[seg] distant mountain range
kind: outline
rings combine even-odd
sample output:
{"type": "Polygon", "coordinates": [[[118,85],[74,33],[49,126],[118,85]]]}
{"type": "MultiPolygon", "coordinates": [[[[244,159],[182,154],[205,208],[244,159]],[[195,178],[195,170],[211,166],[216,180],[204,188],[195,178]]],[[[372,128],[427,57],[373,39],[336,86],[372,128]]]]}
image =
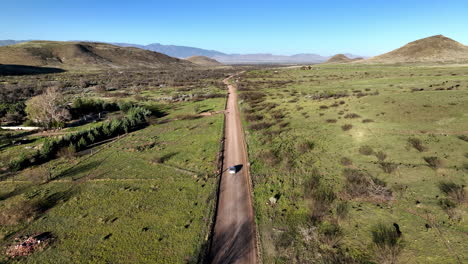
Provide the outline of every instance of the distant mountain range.
{"type": "MultiPolygon", "coordinates": [[[[127,43],[109,43],[111,44],[123,47],[133,47],[162,53],[172,57],[181,58],[185,58],[195,56],[205,56],[216,60],[225,64],[290,64],[313,63],[321,63],[327,61],[331,56],[323,56],[316,54],[299,54],[287,56],[288,55],[261,54],[263,53],[249,54],[228,54],[214,50],[209,50],[193,47],[170,45],[164,45],[157,43],[147,45],[143,45],[127,43]]],[[[0,40],[0,46],[11,45],[29,41],[27,40],[0,40]]],[[[345,55],[349,58],[353,59],[361,56],[346,53],[345,55]]]]}

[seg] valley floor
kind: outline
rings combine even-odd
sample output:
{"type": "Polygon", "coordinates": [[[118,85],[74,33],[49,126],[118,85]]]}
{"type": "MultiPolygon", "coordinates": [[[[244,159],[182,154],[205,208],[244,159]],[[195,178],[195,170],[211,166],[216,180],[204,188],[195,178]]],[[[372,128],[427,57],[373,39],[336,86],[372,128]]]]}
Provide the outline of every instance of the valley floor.
{"type": "Polygon", "coordinates": [[[238,80],[243,114],[245,121],[254,188],[255,207],[261,240],[264,263],[406,263],[463,263],[468,260],[466,235],[468,231],[466,184],[468,172],[468,67],[330,65],[319,65],[309,70],[298,68],[250,71],[238,80]]]}

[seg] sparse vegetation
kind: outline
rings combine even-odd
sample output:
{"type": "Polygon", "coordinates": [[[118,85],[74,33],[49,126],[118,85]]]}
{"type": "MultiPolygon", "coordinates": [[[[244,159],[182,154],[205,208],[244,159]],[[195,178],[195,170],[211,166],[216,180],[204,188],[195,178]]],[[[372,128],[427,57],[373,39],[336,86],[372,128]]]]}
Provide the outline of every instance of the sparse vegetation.
{"type": "Polygon", "coordinates": [[[414,148],[420,152],[423,152],[427,150],[427,149],[423,144],[421,140],[417,138],[412,137],[408,139],[408,143],[414,148]]]}
{"type": "Polygon", "coordinates": [[[455,183],[453,182],[443,181],[439,183],[439,188],[441,192],[442,192],[453,201],[454,201],[459,204],[465,203],[466,199],[466,191],[464,190],[464,186],[455,183]]]}
{"type": "Polygon", "coordinates": [[[343,131],[347,131],[352,129],[353,125],[349,124],[344,124],[346,125],[342,125],[341,127],[343,131]]]}
{"type": "Polygon", "coordinates": [[[398,256],[400,255],[402,248],[401,236],[397,232],[394,227],[388,224],[378,223],[372,227],[371,231],[372,235],[372,240],[374,244],[375,248],[375,254],[377,259],[379,263],[385,263],[392,264],[397,263],[398,256]]]}
{"type": "Polygon", "coordinates": [[[374,154],[374,150],[372,149],[373,148],[367,145],[364,145],[359,148],[359,152],[360,154],[368,156],[374,154]]]}
{"type": "MultiPolygon", "coordinates": [[[[281,263],[293,260],[299,263],[386,263],[384,261],[434,263],[457,262],[456,255],[463,255],[462,219],[466,218],[465,204],[461,205],[435,187],[443,178],[463,185],[465,170],[462,165],[467,162],[464,141],[458,138],[460,132],[468,130],[466,118],[463,114],[468,111],[465,101],[468,84],[465,67],[419,67],[368,65],[317,65],[317,70],[285,69],[274,75],[261,69],[247,72],[238,84],[265,95],[258,105],[281,104],[276,108],[288,114],[282,120],[289,123],[287,129],[276,132],[277,125],[260,132],[247,133],[248,147],[252,164],[255,207],[264,263],[281,263]],[[397,248],[382,242],[371,246],[361,245],[363,241],[372,241],[372,228],[382,219],[405,222],[401,227],[404,234],[398,238],[397,248]],[[337,195],[331,204],[317,202],[312,193],[312,189],[323,190],[324,198],[330,189],[337,195]],[[441,240],[427,238],[433,234],[435,224],[451,242],[452,254],[441,240]],[[438,170],[432,170],[423,157],[437,157],[442,163],[438,170]],[[314,141],[314,150],[303,154],[297,146],[307,140],[314,141]],[[269,205],[268,199],[277,193],[284,194],[274,207],[269,205]],[[281,237],[278,233],[287,234],[287,246],[275,247],[281,237]],[[313,173],[312,166],[320,172],[317,177],[319,184],[310,178],[313,173]],[[459,89],[432,91],[436,88],[447,88],[460,83],[459,89]],[[313,210],[314,206],[328,208],[320,214],[313,210]],[[282,86],[276,85],[279,80],[290,82],[282,86]],[[369,146],[364,149],[365,156],[358,151],[364,146],[369,146]],[[294,100],[298,94],[303,95],[299,101],[294,100]],[[304,197],[296,195],[302,192],[304,187],[304,197]],[[418,88],[412,93],[411,88],[418,88]]],[[[263,121],[273,120],[265,107],[255,107],[255,114],[264,116],[263,121]]],[[[384,229],[395,235],[396,228],[386,221],[384,229]]],[[[247,103],[241,103],[242,109],[251,109],[247,103]]],[[[258,121],[246,121],[247,126],[258,121]]]]}
{"type": "Polygon", "coordinates": [[[435,169],[437,169],[441,167],[442,165],[442,160],[441,160],[437,157],[431,156],[429,157],[423,157],[424,160],[430,168],[435,169]]]}

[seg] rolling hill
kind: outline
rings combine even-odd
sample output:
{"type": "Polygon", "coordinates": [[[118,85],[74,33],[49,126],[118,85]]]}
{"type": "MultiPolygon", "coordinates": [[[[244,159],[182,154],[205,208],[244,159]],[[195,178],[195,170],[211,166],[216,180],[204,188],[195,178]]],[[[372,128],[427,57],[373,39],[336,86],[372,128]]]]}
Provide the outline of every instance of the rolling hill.
{"type": "Polygon", "coordinates": [[[70,42],[48,41],[31,41],[18,44],[0,47],[0,64],[9,64],[33,66],[52,66],[66,69],[71,68],[83,67],[90,68],[115,67],[150,67],[154,68],[165,67],[187,67],[195,65],[187,61],[175,58],[159,53],[131,47],[121,47],[109,44],[89,42],[70,42]]]}
{"type": "Polygon", "coordinates": [[[195,64],[202,66],[222,66],[223,64],[215,60],[205,56],[192,56],[185,59],[195,64]]]}
{"type": "Polygon", "coordinates": [[[181,58],[186,58],[192,56],[201,56],[212,57],[220,55],[227,55],[221,52],[213,50],[208,50],[199,48],[183,46],[171,45],[164,45],[157,43],[147,45],[143,45],[126,43],[111,43],[114,45],[125,47],[134,47],[162,53],[172,57],[181,58]]]}
{"type": "Polygon", "coordinates": [[[338,54],[331,57],[331,58],[326,61],[326,63],[344,63],[352,61],[353,60],[349,58],[343,54],[338,54]]]}
{"type": "Polygon", "coordinates": [[[370,58],[364,61],[366,63],[383,63],[387,64],[400,63],[468,63],[468,47],[454,40],[441,35],[437,35],[410,42],[402,47],[382,55],[370,58]]]}
{"type": "MultiPolygon", "coordinates": [[[[166,45],[155,43],[147,45],[143,45],[128,43],[109,43],[113,45],[123,47],[131,47],[143,49],[165,54],[169,56],[179,58],[181,59],[193,56],[204,56],[218,61],[224,64],[315,64],[324,62],[331,57],[310,53],[304,53],[292,55],[280,55],[264,53],[240,54],[229,54],[214,50],[210,50],[193,47],[173,45],[166,45]]],[[[0,46],[11,45],[17,43],[27,42],[23,40],[0,40],[0,46]]],[[[348,53],[343,53],[347,58],[354,59],[362,56],[360,56],[348,53]]],[[[74,41],[78,43],[82,41],[74,41]]]]}

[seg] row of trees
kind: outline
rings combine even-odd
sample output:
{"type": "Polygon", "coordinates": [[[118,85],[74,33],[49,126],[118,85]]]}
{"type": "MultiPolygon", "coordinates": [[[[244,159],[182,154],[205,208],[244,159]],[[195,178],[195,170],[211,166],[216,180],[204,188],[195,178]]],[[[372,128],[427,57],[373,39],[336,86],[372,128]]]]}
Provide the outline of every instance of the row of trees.
{"type": "Polygon", "coordinates": [[[147,118],[150,114],[150,111],[142,107],[132,107],[128,112],[126,116],[122,118],[104,122],[100,125],[88,130],[81,131],[55,139],[49,139],[45,141],[40,150],[30,156],[20,156],[18,159],[11,161],[9,167],[11,171],[17,171],[28,167],[46,162],[56,157],[57,154],[60,150],[65,149],[70,152],[74,152],[83,150],[87,148],[91,145],[144,127],[147,123],[147,118]]]}

